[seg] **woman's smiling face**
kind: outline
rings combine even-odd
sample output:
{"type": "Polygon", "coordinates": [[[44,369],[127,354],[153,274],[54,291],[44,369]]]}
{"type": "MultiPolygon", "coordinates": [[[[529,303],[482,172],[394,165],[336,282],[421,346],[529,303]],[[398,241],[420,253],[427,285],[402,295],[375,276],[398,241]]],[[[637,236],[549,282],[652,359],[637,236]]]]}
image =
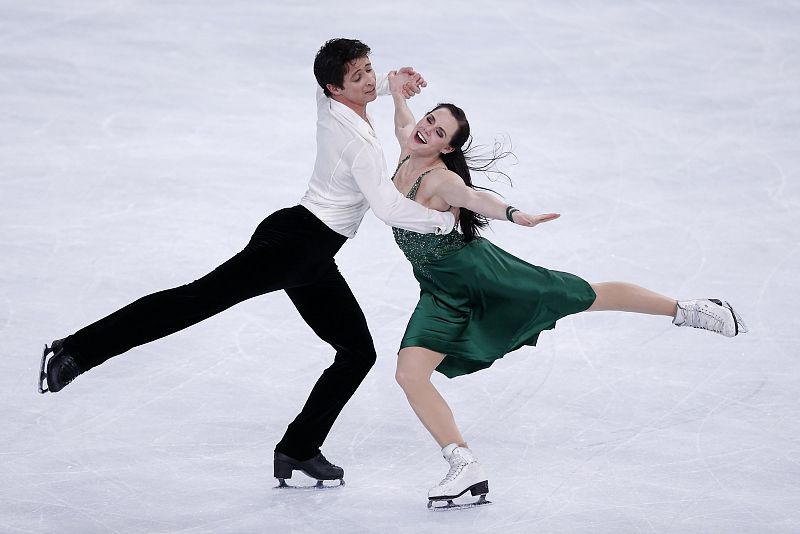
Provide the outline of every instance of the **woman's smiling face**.
{"type": "Polygon", "coordinates": [[[438,108],[422,117],[413,130],[409,142],[410,151],[418,154],[449,153],[454,149],[449,144],[458,128],[458,123],[449,110],[445,108],[438,108]]]}

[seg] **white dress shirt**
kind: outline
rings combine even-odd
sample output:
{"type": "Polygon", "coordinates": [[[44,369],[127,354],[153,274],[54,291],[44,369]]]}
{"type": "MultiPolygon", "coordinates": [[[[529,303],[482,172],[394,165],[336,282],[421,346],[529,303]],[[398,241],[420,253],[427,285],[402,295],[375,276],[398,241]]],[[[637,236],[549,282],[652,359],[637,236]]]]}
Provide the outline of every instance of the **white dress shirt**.
{"type": "MultiPolygon", "coordinates": [[[[404,197],[395,187],[389,177],[381,144],[371,125],[342,103],[326,96],[318,85],[317,90],[318,119],[317,124],[317,153],[314,169],[305,194],[299,202],[333,230],[349,238],[354,237],[366,211],[371,208],[377,217],[389,225],[420,233],[450,233],[456,221],[451,213],[432,210],[404,197]]],[[[376,84],[377,94],[388,94],[388,75],[382,75],[376,84]]]]}

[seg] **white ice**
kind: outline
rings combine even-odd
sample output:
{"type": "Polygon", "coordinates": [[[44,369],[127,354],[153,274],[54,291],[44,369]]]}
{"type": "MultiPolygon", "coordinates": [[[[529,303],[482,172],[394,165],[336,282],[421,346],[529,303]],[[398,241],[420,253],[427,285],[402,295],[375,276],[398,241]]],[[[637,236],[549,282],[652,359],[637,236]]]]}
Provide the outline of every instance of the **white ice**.
{"type": "MultiPolygon", "coordinates": [[[[319,2],[84,0],[71,2],[0,0],[0,410],[0,531],[9,533],[488,532],[800,532],[800,320],[796,307],[800,298],[800,3],[791,0],[588,2],[537,1],[319,2]],[[59,394],[40,396],[35,387],[41,348],[145,294],[194,280],[239,250],[264,216],[299,199],[312,169],[315,143],[313,56],[323,41],[334,36],[358,37],[371,45],[378,70],[413,65],[427,77],[430,86],[410,103],[419,114],[440,100],[452,101],[466,109],[479,145],[510,138],[519,164],[507,168],[515,184],[493,186],[511,202],[532,212],[560,211],[562,219],[532,230],[497,221],[488,238],[531,263],[578,274],[591,281],[627,280],[679,298],[722,297],[737,305],[753,332],[733,340],[671,325],[666,318],[608,313],[576,315],[484,372],[453,380],[435,377],[473,449],[490,474],[492,506],[443,515],[426,511],[426,490],[447,472],[438,448],[413,415],[393,377],[396,348],[417,296],[416,283],[388,228],[370,214],[336,259],[368,316],[380,360],[341,416],[324,446],[325,455],[346,468],[347,486],[336,491],[290,493],[273,490],[272,449],[333,353],[313,335],[281,292],[253,299],[195,327],[122,355],[86,374],[59,394]]],[[[391,166],[397,155],[388,98],[370,105],[391,166]]]]}

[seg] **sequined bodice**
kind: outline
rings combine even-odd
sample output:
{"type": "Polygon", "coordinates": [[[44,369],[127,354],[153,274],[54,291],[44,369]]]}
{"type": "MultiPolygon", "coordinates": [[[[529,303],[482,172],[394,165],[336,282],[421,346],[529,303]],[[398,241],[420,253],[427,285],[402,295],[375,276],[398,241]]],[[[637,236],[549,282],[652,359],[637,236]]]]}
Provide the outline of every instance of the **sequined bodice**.
{"type": "MultiPolygon", "coordinates": [[[[420,276],[432,281],[430,272],[425,267],[431,262],[440,260],[449,254],[466,246],[463,235],[454,229],[451,233],[438,235],[433,233],[423,234],[399,228],[393,227],[393,233],[396,242],[414,268],[415,275],[420,276]]],[[[414,200],[423,178],[431,170],[427,170],[418,177],[406,196],[409,200],[414,200]]],[[[398,165],[392,178],[394,179],[401,165],[409,159],[408,155],[398,165]]]]}

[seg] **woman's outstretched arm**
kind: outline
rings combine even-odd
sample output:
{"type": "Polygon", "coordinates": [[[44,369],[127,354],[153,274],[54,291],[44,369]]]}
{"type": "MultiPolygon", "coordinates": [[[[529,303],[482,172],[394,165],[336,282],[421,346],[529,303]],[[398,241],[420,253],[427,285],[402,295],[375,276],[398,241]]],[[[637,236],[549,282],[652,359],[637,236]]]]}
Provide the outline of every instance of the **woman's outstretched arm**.
{"type": "MultiPolygon", "coordinates": [[[[477,191],[467,186],[459,176],[449,171],[437,170],[438,178],[436,187],[432,192],[453,207],[462,207],[492,219],[508,220],[510,208],[515,209],[489,193],[477,191]]],[[[554,213],[534,215],[517,210],[511,213],[512,222],[524,226],[532,227],[544,222],[550,221],[560,217],[560,214],[554,213]]]]}

